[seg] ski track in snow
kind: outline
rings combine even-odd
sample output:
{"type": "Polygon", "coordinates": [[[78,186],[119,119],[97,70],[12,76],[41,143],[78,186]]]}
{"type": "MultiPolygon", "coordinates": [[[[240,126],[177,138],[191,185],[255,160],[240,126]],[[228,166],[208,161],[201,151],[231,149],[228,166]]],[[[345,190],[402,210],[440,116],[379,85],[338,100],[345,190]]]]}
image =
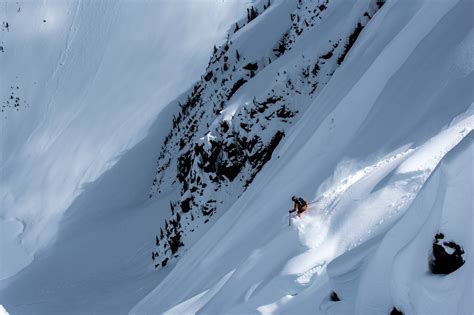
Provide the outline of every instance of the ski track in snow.
{"type": "Polygon", "coordinates": [[[319,202],[309,207],[307,214],[300,220],[295,220],[301,242],[309,248],[307,254],[317,257],[309,269],[295,274],[295,282],[301,285],[300,291],[311,284],[314,275],[319,275],[324,272],[327,263],[343,253],[352,249],[363,243],[377,233],[384,233],[410,205],[431,174],[446,154],[474,129],[474,105],[469,110],[461,117],[455,119],[450,127],[440,133],[419,147],[398,152],[349,174],[326,191],[318,198],[319,202]],[[348,216],[359,221],[364,215],[371,218],[370,224],[360,224],[361,229],[354,228],[353,223],[344,223],[338,222],[345,216],[344,220],[351,221],[348,216]],[[334,240],[330,232],[336,227],[347,230],[342,233],[334,233],[334,235],[345,235],[344,238],[334,240]],[[388,176],[388,183],[379,191],[373,188],[388,176]],[[332,258],[318,255],[319,251],[334,253],[332,258]],[[375,215],[369,212],[377,207],[383,209],[375,215]],[[324,247],[336,247],[329,250],[324,247]],[[345,213],[352,209],[353,213],[345,213]],[[363,200],[362,204],[357,202],[363,200]]]}
{"type": "MultiPolygon", "coordinates": [[[[293,303],[309,295],[328,281],[327,266],[338,257],[359,247],[361,253],[351,259],[352,263],[357,265],[363,258],[368,249],[377,245],[381,238],[376,237],[388,232],[409,207],[427,180],[447,153],[474,129],[474,113],[472,105],[468,111],[453,121],[451,125],[421,145],[415,148],[403,147],[369,165],[352,170],[347,169],[345,176],[337,175],[338,180],[323,192],[317,204],[310,207],[307,213],[300,219],[293,219],[293,224],[303,248],[284,263],[276,276],[270,279],[257,281],[250,285],[243,298],[244,304],[235,306],[226,312],[232,313],[248,313],[252,308],[262,314],[270,314],[282,312],[293,303]]],[[[232,290],[235,280],[247,274],[252,274],[253,269],[265,264],[264,260],[274,256],[275,243],[281,244],[287,232],[255,252],[237,271],[233,270],[208,289],[182,301],[167,311],[168,314],[208,312],[206,303],[211,303],[220,290],[232,290]]],[[[355,277],[358,273],[349,272],[347,276],[341,271],[344,277],[355,277]]],[[[331,307],[322,302],[321,308],[331,307]]]]}
{"type": "MultiPolygon", "coordinates": [[[[119,313],[130,310],[134,314],[248,314],[300,314],[329,313],[387,314],[395,306],[405,313],[451,313],[455,310],[472,310],[472,263],[443,278],[428,274],[427,260],[434,234],[439,230],[464,247],[466,262],[472,259],[472,198],[472,130],[474,126],[474,105],[472,101],[472,22],[467,21],[472,8],[469,1],[388,1],[370,20],[340,66],[319,82],[321,92],[294,127],[289,129],[268,164],[259,172],[249,189],[228,208],[205,233],[191,234],[197,241],[164,269],[156,272],[149,256],[159,221],[163,222],[169,202],[179,192],[169,189],[169,196],[142,205],[150,172],[138,168],[143,159],[152,171],[155,161],[136,157],[159,154],[157,146],[172,116],[171,109],[162,116],[160,108],[202,71],[195,64],[204,63],[202,52],[194,51],[189,59],[162,58],[169,48],[187,41],[155,37],[147,32],[171,26],[178,28],[187,21],[192,42],[171,51],[170,56],[213,44],[220,33],[211,25],[199,29],[192,17],[228,24],[234,14],[226,8],[217,16],[207,16],[200,3],[195,9],[169,8],[171,14],[156,17],[155,12],[121,2],[109,6],[81,0],[56,11],[70,17],[53,37],[58,40],[45,51],[43,41],[15,35],[15,25],[35,31],[43,7],[50,7],[42,1],[30,24],[11,23],[12,33],[19,41],[10,43],[2,60],[9,78],[32,89],[27,96],[38,101],[36,107],[5,120],[7,134],[1,139],[10,149],[2,167],[11,178],[3,185],[12,191],[4,196],[0,224],[9,253],[30,264],[26,243],[34,252],[43,246],[48,250],[26,268],[0,285],[0,313],[119,313]],[[288,228],[286,202],[292,190],[303,196],[317,196],[301,219],[294,219],[288,228]],[[159,113],[160,123],[144,144],[126,160],[117,156],[144,136],[152,118],[159,113]],[[57,241],[53,242],[57,223],[84,183],[95,182],[66,212],[57,241]],[[66,148],[82,135],[85,146],[66,148]],[[330,292],[337,292],[341,303],[329,301],[330,292]],[[81,52],[91,47],[96,51],[91,58],[81,52]],[[125,163],[108,171],[115,158],[125,163]],[[25,73],[28,80],[14,80],[16,73],[25,73]],[[28,208],[38,205],[45,213],[38,213],[28,208]],[[30,50],[38,56],[29,64],[30,50]],[[41,69],[39,75],[24,69],[41,69]],[[32,226],[39,232],[28,234],[32,226]],[[36,88],[28,79],[40,83],[36,88]],[[24,65],[12,61],[24,59],[24,65]]],[[[376,1],[332,1],[318,22],[323,28],[306,31],[291,50],[267,66],[237,92],[222,113],[228,120],[279,75],[282,85],[290,76],[281,70],[310,65],[347,44],[330,40],[350,31],[339,24],[342,18],[358,23],[361,13],[366,18],[376,1]]],[[[283,24],[276,24],[294,2],[273,0],[271,7],[234,36],[249,62],[262,63],[262,43],[277,44],[283,24]]],[[[231,189],[221,189],[222,198],[240,193],[231,189]]],[[[307,98],[294,96],[288,102],[310,102],[307,98]]],[[[43,29],[55,23],[49,18],[43,29]]]]}
{"type": "MultiPolygon", "coordinates": [[[[411,218],[419,212],[412,208],[415,203],[420,203],[424,214],[434,212],[428,199],[433,199],[432,186],[437,189],[438,165],[453,148],[473,130],[472,92],[472,73],[454,70],[450,56],[462,49],[469,56],[471,51],[458,45],[468,41],[472,26],[466,13],[470,7],[468,2],[388,1],[363,30],[344,62],[295,126],[286,135],[270,164],[262,169],[249,189],[232,206],[182,257],[168,277],[132,310],[133,314],[169,311],[180,305],[186,305],[186,309],[203,314],[229,313],[254,314],[294,313],[298,314],[331,313],[387,314],[395,305],[410,314],[410,303],[421,301],[416,297],[404,298],[405,305],[394,299],[404,294],[416,295],[413,285],[407,290],[408,285],[399,278],[402,273],[407,279],[416,272],[424,277],[427,272],[427,260],[437,221],[430,225],[417,254],[409,257],[409,264],[402,264],[403,272],[389,269],[393,262],[384,257],[397,258],[399,232],[407,243],[420,241],[419,230],[424,224],[411,218]],[[299,219],[293,219],[293,227],[288,227],[286,205],[290,194],[315,197],[316,204],[299,219]],[[204,306],[200,295],[222,281],[231,270],[232,275],[204,306]],[[333,289],[341,299],[341,303],[329,302],[329,295],[333,289]],[[385,243],[385,249],[376,261],[372,254],[385,243]],[[353,161],[336,164],[350,157],[353,161]],[[377,302],[371,295],[381,297],[377,302]],[[370,277],[375,270],[378,276],[370,277]],[[397,229],[398,223],[405,224],[397,229]]],[[[333,14],[348,12],[328,9],[333,14]]],[[[228,114],[237,108],[230,106],[228,114]]],[[[430,303],[423,302],[421,309],[430,303]]]]}

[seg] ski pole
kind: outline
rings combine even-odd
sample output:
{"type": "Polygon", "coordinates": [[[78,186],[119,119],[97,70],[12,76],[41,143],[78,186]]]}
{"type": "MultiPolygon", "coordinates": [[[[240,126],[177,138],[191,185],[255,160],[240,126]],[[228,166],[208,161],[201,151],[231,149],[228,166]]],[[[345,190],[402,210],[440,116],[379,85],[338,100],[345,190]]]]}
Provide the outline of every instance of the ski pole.
{"type": "Polygon", "coordinates": [[[297,211],[293,209],[292,209],[290,210],[289,211],[289,226],[291,226],[291,213],[297,211]]]}
{"type": "Polygon", "coordinates": [[[324,196],[324,195],[320,197],[313,201],[308,203],[308,205],[313,204],[321,200],[324,196]]]}

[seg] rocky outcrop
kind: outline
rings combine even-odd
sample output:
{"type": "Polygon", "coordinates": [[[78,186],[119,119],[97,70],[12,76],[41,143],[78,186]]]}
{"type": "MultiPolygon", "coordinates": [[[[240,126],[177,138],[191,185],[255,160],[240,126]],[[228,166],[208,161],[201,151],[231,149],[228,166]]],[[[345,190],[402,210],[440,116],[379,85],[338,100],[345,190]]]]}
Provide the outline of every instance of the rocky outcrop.
{"type": "Polygon", "coordinates": [[[443,241],[444,237],[445,237],[443,233],[438,233],[435,237],[432,248],[432,256],[430,262],[430,269],[433,274],[449,274],[455,271],[461,267],[465,262],[462,256],[465,253],[461,246],[452,241],[443,241]]]}
{"type": "MultiPolygon", "coordinates": [[[[171,217],[163,223],[152,257],[156,267],[163,267],[169,259],[179,255],[179,248],[186,244],[187,235],[198,229],[231,204],[241,195],[273,155],[274,151],[285,136],[285,130],[298,119],[310,101],[329,80],[349,49],[340,43],[353,43],[357,38],[352,28],[346,31],[346,38],[336,37],[328,42],[325,54],[310,56],[297,56],[293,62],[280,68],[269,89],[251,101],[237,106],[232,114],[228,114],[225,109],[236,93],[252,82],[259,73],[291,50],[302,34],[317,26],[317,21],[323,18],[330,3],[326,1],[299,1],[294,12],[289,17],[288,28],[273,45],[262,51],[258,59],[249,60],[229,38],[220,48],[215,47],[206,70],[200,81],[196,83],[180,106],[180,111],[173,119],[172,129],[165,138],[157,164],[157,170],[150,194],[151,198],[173,188],[179,187],[181,197],[171,202],[171,217]]],[[[353,26],[359,33],[375,11],[361,15],[358,23],[353,26]]],[[[270,7],[271,2],[265,2],[264,6],[251,8],[260,14],[270,7]]],[[[235,31],[245,30],[245,26],[240,23],[235,31]]],[[[247,20],[257,23],[260,15],[247,20]]]]}

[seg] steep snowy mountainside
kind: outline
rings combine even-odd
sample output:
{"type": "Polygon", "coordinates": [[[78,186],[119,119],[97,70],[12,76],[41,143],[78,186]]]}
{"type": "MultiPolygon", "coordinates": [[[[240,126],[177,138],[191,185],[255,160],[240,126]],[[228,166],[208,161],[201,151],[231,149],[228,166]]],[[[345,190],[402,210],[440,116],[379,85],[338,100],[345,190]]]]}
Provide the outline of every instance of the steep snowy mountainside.
{"type": "MultiPolygon", "coordinates": [[[[36,252],[53,241],[63,214],[87,184],[96,180],[119,159],[120,155],[142,139],[156,117],[170,101],[190,86],[202,72],[213,44],[221,42],[232,21],[241,17],[246,7],[237,1],[205,1],[183,4],[159,1],[0,1],[0,52],[1,154],[0,209],[1,251],[10,255],[2,255],[1,279],[10,276],[30,262],[36,252]]],[[[146,198],[141,186],[129,188],[136,193],[128,203],[133,204],[146,198]]],[[[170,128],[167,118],[158,133],[159,137],[170,128]]],[[[144,176],[143,182],[152,181],[152,174],[144,176]]],[[[146,154],[156,155],[153,149],[146,154]]]]}
{"type": "MultiPolygon", "coordinates": [[[[303,98],[308,102],[293,126],[284,128],[285,133],[269,160],[239,197],[180,258],[172,271],[154,290],[133,309],[132,314],[161,313],[173,314],[192,313],[212,314],[219,313],[273,313],[386,314],[396,309],[407,314],[415,313],[470,314],[474,309],[472,301],[472,232],[471,225],[459,222],[472,222],[472,167],[474,115],[473,44],[472,1],[387,1],[367,23],[339,67],[315,96],[303,98]],[[433,275],[429,268],[433,242],[437,233],[443,233],[447,243],[452,242],[463,248],[464,265],[447,275],[433,275]],[[293,220],[293,227],[288,227],[288,210],[292,193],[316,202],[300,220],[293,220]]],[[[255,91],[267,92],[269,78],[278,77],[278,70],[271,72],[271,67],[281,66],[299,52],[294,48],[275,60],[235,93],[223,110],[227,121],[237,121],[239,111],[254,103],[247,97],[261,99],[255,91]]],[[[304,33],[299,42],[302,48],[319,40],[304,33]]],[[[290,93],[287,103],[293,103],[296,98],[290,93]]],[[[322,19],[318,26],[332,27],[322,19]]],[[[355,1],[354,8],[363,5],[364,1],[355,1]]],[[[348,3],[333,1],[342,7],[348,3]]]]}
{"type": "Polygon", "coordinates": [[[179,197],[170,203],[171,215],[156,233],[156,247],[151,255],[156,267],[165,267],[170,258],[178,257],[180,246],[188,247],[208,229],[209,222],[213,223],[247,188],[261,169],[272,157],[273,152],[285,136],[286,130],[300,119],[312,101],[329,81],[336,70],[342,63],[363,28],[383,5],[383,1],[364,0],[355,2],[341,1],[262,1],[251,8],[261,13],[245,25],[236,28],[221,47],[215,49],[205,73],[181,106],[181,112],[173,118],[173,128],[165,139],[158,160],[156,177],[153,181],[150,198],[177,188],[181,191],[179,197]]]}
{"type": "Polygon", "coordinates": [[[389,313],[393,307],[407,314],[467,314],[472,312],[472,261],[472,232],[467,222],[472,222],[472,200],[465,198],[472,191],[473,179],[472,175],[473,135],[471,131],[443,160],[431,176],[406,212],[385,235],[378,235],[371,240],[340,256],[330,263],[327,268],[329,279],[326,290],[335,290],[344,303],[332,303],[327,301],[322,304],[323,309],[329,313],[346,313],[354,310],[358,313],[371,313],[375,311],[389,313]],[[428,270],[427,261],[430,253],[426,249],[431,247],[434,235],[441,231],[449,236],[450,240],[463,245],[465,265],[457,271],[444,277],[434,276],[428,270]]]}
{"type": "Polygon", "coordinates": [[[5,105],[1,114],[0,251],[0,312],[18,314],[336,314],[473,314],[472,211],[474,132],[474,53],[473,0],[383,0],[127,1],[0,1],[0,70],[0,102],[5,105]],[[301,218],[288,218],[292,195],[299,195],[312,202],[301,218]]]}

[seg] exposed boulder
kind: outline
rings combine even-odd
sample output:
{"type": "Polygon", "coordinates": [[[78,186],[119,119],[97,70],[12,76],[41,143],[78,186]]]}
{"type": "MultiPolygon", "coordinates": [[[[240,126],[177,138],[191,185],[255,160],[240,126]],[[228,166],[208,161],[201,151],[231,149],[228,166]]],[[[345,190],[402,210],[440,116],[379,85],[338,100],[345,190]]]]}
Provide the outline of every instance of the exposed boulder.
{"type": "Polygon", "coordinates": [[[465,253],[461,246],[452,241],[442,241],[444,238],[444,234],[438,233],[435,237],[432,248],[432,256],[429,264],[431,272],[434,274],[449,274],[455,271],[461,267],[465,262],[462,256],[465,253]]]}
{"type": "Polygon", "coordinates": [[[329,297],[330,300],[334,302],[336,302],[341,301],[339,297],[335,291],[332,291],[329,297]]]}

